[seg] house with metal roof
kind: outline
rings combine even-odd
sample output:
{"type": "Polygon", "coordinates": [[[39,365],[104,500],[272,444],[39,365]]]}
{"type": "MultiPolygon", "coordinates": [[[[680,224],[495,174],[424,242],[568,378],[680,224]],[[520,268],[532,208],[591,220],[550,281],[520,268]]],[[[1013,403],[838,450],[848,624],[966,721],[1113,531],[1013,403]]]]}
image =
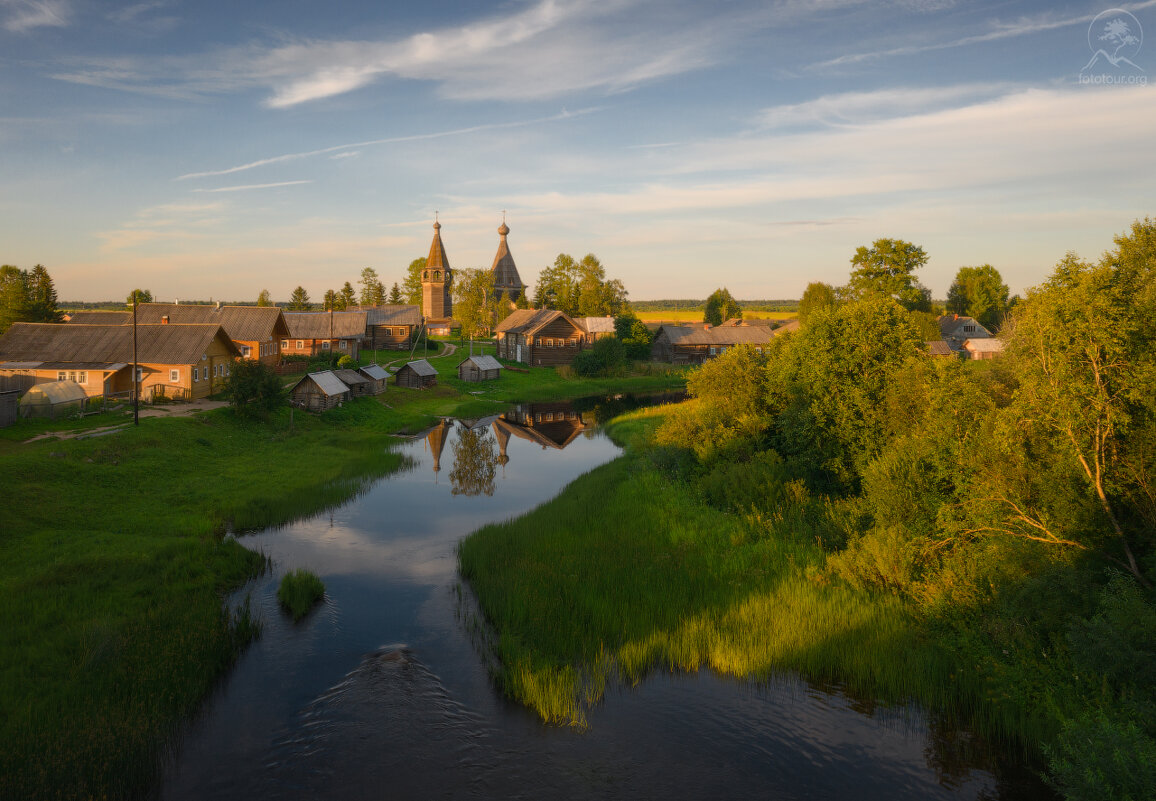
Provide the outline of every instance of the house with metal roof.
{"type": "Polygon", "coordinates": [[[575,321],[585,333],[585,341],[588,346],[598,339],[616,336],[615,320],[614,316],[603,316],[601,317],[585,317],[575,318],[575,321]]]}
{"type": "Polygon", "coordinates": [[[706,324],[695,327],[664,325],[659,328],[652,343],[652,358],[674,364],[701,364],[708,359],[724,353],[727,349],[740,345],[748,345],[760,352],[779,334],[789,332],[786,328],[775,329],[765,326],[742,326],[712,327],[706,324]]]}
{"type": "Polygon", "coordinates": [[[379,394],[385,391],[388,379],[390,374],[383,368],[378,365],[374,364],[359,368],[358,373],[367,378],[372,382],[372,394],[379,394]]]}
{"type": "Polygon", "coordinates": [[[962,343],[962,351],[967,354],[967,358],[971,360],[991,360],[1002,356],[1004,351],[1004,342],[995,338],[969,338],[962,343]]]}
{"type": "Polygon", "coordinates": [[[943,339],[954,352],[959,353],[963,348],[964,342],[969,339],[983,339],[990,338],[994,335],[974,318],[953,314],[940,316],[937,320],[943,339]]]}
{"type": "Polygon", "coordinates": [[[289,389],[290,403],[310,411],[322,412],[340,405],[351,398],[350,388],[336,376],[333,371],[323,371],[307,374],[289,389]]]}
{"type": "Polygon", "coordinates": [[[394,304],[388,305],[351,307],[349,309],[366,313],[365,336],[361,345],[370,349],[388,349],[403,350],[409,347],[413,337],[422,324],[421,308],[416,305],[394,304]]]}
{"type": "MultiPolygon", "coordinates": [[[[88,396],[131,393],[133,386],[132,374],[134,326],[128,325],[105,325],[29,323],[15,323],[0,339],[0,375],[31,375],[36,384],[65,380],[78,383],[88,396]]],[[[139,325],[135,327],[137,360],[141,397],[146,400],[162,397],[192,399],[206,397],[220,389],[235,359],[240,357],[240,351],[219,324],[190,324],[139,325]]]]}

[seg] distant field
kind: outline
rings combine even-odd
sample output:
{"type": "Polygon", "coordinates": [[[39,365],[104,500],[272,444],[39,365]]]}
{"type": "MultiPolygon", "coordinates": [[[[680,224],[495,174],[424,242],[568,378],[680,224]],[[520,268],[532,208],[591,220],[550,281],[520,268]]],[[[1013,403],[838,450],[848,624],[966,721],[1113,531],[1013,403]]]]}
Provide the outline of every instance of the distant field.
{"type": "MultiPolygon", "coordinates": [[[[661,310],[659,311],[635,311],[636,316],[644,322],[701,322],[704,313],[700,310],[661,310]]],[[[744,319],[757,319],[784,320],[794,318],[797,313],[789,312],[778,312],[761,311],[757,312],[744,312],[744,319]]]]}

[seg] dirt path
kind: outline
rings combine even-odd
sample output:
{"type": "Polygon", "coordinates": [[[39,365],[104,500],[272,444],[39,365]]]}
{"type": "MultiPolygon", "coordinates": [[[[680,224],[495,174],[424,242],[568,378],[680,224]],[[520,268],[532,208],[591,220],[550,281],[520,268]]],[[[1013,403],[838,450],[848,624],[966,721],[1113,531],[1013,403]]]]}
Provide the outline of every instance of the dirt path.
{"type": "MultiPolygon", "coordinates": [[[[229,405],[224,401],[200,400],[194,402],[155,406],[142,406],[139,413],[140,418],[189,416],[198,412],[220,408],[229,405]]],[[[44,433],[24,441],[28,443],[50,438],[61,440],[86,438],[111,434],[128,427],[133,423],[129,422],[112,426],[102,426],[44,433]]]]}

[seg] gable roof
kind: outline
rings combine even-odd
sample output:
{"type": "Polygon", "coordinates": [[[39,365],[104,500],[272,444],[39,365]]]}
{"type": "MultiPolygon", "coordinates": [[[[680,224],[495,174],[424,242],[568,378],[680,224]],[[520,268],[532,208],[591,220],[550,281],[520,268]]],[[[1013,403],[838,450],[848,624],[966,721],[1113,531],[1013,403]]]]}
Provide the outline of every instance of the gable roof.
{"type": "Polygon", "coordinates": [[[80,310],[70,314],[67,322],[72,323],[96,325],[118,325],[131,322],[131,312],[114,310],[80,310]]]}
{"type": "Polygon", "coordinates": [[[504,369],[502,365],[498,362],[496,358],[490,355],[477,355],[467,358],[458,364],[459,368],[468,362],[473,363],[476,368],[480,370],[485,370],[504,369]]]}
{"type": "Polygon", "coordinates": [[[575,322],[587,333],[615,333],[615,318],[611,316],[604,316],[600,317],[587,317],[575,318],[575,322]]]}
{"type": "Polygon", "coordinates": [[[367,311],[336,311],[332,312],[283,312],[290,338],[311,339],[325,339],[334,338],[347,339],[364,337],[367,319],[367,311]]]}
{"type": "Polygon", "coordinates": [[[437,376],[437,372],[428,361],[423,359],[409,362],[400,369],[403,370],[408,368],[420,376],[437,376]]]}
{"type": "Polygon", "coordinates": [[[942,337],[947,337],[951,335],[959,333],[961,328],[965,325],[972,325],[976,327],[976,332],[967,332],[969,336],[980,337],[988,337],[992,336],[991,332],[987,329],[974,318],[952,314],[950,315],[944,315],[938,318],[938,322],[942,337]]]}
{"type": "Polygon", "coordinates": [[[970,338],[965,340],[962,347],[972,352],[979,352],[1002,353],[1004,349],[1004,344],[1001,340],[993,338],[970,338]]]}
{"type": "Polygon", "coordinates": [[[673,344],[686,345],[703,345],[730,346],[742,344],[761,345],[768,344],[781,329],[775,330],[765,326],[733,326],[704,329],[700,327],[692,328],[681,328],[673,326],[664,326],[661,330],[666,332],[668,338],[673,344]]]}
{"type": "Polygon", "coordinates": [[[946,342],[941,340],[935,341],[926,341],[925,345],[930,356],[952,356],[954,353],[946,342]]]}
{"type": "Polygon", "coordinates": [[[308,374],[300,380],[291,388],[291,392],[297,389],[300,384],[307,380],[312,380],[325,395],[332,396],[340,395],[349,392],[349,387],[344,384],[332,371],[323,371],[308,374]]]}
{"type": "Polygon", "coordinates": [[[351,307],[352,310],[365,312],[367,316],[366,325],[411,325],[416,326],[421,324],[421,311],[418,305],[382,305],[380,306],[363,306],[351,307]]]}
{"type": "Polygon", "coordinates": [[[383,368],[378,365],[374,364],[359,368],[359,372],[373,380],[378,380],[387,379],[390,374],[383,368]]]}
{"type": "MultiPolygon", "coordinates": [[[[236,341],[257,342],[287,338],[288,332],[281,309],[277,307],[239,306],[221,306],[198,304],[143,303],[137,306],[137,324],[163,324],[163,318],[168,317],[168,324],[215,324],[224,328],[228,337],[236,341]]],[[[126,313],[123,324],[132,325],[132,313],[126,313]]]]}
{"type": "Polygon", "coordinates": [[[344,383],[351,387],[355,384],[362,384],[370,382],[372,380],[354,370],[348,369],[337,369],[332,371],[335,376],[344,383]]]}
{"type": "Polygon", "coordinates": [[[518,309],[513,312],[495,328],[495,332],[532,335],[542,328],[558,319],[563,318],[577,330],[582,331],[581,327],[571,318],[561,311],[546,309],[518,309]]]}
{"type": "MultiPolygon", "coordinates": [[[[45,362],[132,363],[133,327],[124,325],[103,325],[32,323],[15,323],[0,339],[0,360],[34,360],[45,362]]],[[[196,324],[144,325],[137,324],[137,340],[138,362],[164,364],[193,364],[199,362],[211,343],[219,337],[233,357],[241,354],[219,324],[196,324]]]]}

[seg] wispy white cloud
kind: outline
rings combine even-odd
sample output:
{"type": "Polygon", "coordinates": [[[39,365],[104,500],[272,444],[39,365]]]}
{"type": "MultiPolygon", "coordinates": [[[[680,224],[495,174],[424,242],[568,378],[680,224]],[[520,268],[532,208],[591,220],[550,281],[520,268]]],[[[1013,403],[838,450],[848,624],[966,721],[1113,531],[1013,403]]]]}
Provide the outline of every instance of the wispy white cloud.
{"type": "Polygon", "coordinates": [[[24,33],[37,27],[62,27],[68,25],[71,14],[71,7],[68,0],[0,0],[0,10],[6,11],[4,25],[7,30],[18,33],[24,33]]]}
{"type": "Polygon", "coordinates": [[[515,128],[568,119],[593,113],[600,111],[602,107],[590,107],[573,111],[563,110],[557,114],[544,117],[500,123],[492,123],[440,131],[430,132],[337,145],[319,149],[270,157],[227,168],[185,174],[178,176],[176,180],[183,180],[232,174],[260,167],[313,157],[380,145],[422,141],[469,134],[485,131],[515,128]]]}
{"type": "Polygon", "coordinates": [[[288,181],[258,184],[231,186],[209,189],[194,189],[195,192],[216,193],[232,192],[300,185],[313,183],[313,180],[295,180],[288,181]]]}
{"type": "MultiPolygon", "coordinates": [[[[847,54],[810,65],[811,69],[819,70],[847,66],[879,59],[952,49],[1001,40],[1015,38],[1076,25],[1087,25],[1095,17],[1095,13],[1076,16],[1058,16],[1053,13],[1021,18],[1007,22],[998,20],[992,22],[988,31],[939,42],[916,45],[906,45],[878,50],[847,54]]],[[[1133,11],[1156,6],[1156,0],[1144,0],[1144,2],[1121,6],[1125,10],[1133,11]]]]}
{"type": "Polygon", "coordinates": [[[930,112],[1005,95],[1013,88],[1010,84],[983,83],[932,87],[895,87],[871,91],[842,93],[820,96],[801,103],[776,106],[764,110],[758,115],[757,122],[763,128],[778,129],[820,125],[825,126],[856,125],[911,115],[925,115],[930,112]]]}

